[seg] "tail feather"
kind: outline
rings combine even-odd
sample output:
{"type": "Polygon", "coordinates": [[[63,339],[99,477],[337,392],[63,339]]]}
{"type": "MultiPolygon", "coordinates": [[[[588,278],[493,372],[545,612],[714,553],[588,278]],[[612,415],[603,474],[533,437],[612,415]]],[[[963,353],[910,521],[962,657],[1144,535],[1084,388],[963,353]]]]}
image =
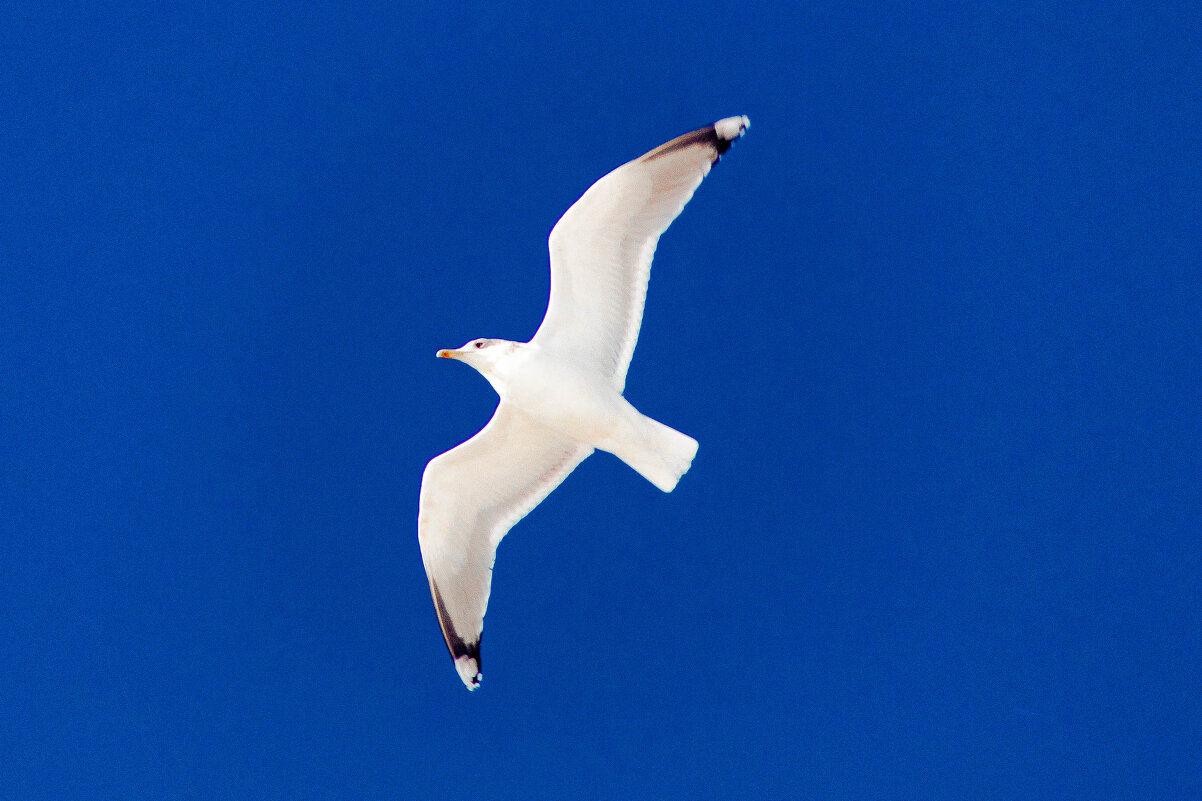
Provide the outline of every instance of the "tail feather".
{"type": "Polygon", "coordinates": [[[688,471],[699,446],[695,439],[641,414],[641,418],[627,437],[610,451],[662,491],[672,492],[682,475],[688,471]]]}

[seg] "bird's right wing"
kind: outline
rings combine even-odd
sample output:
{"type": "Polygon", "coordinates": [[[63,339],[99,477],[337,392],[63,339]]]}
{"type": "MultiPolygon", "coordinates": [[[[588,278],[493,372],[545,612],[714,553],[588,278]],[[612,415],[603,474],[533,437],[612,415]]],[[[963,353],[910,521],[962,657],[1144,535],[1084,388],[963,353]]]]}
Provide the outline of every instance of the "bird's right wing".
{"type": "Polygon", "coordinates": [[[418,535],[424,564],[443,634],[461,678],[469,689],[475,689],[480,679],[480,639],[489,596],[496,547],[509,529],[533,509],[593,451],[543,425],[503,400],[487,425],[471,439],[431,460],[424,471],[420,493],[418,535]]]}
{"type": "Polygon", "coordinates": [[[577,363],[586,364],[607,377],[619,393],[624,387],[626,374],[639,333],[652,260],[660,236],[683,209],[718,158],[750,126],[746,116],[727,118],[671,141],[617,168],[597,181],[565,213],[550,233],[551,290],[547,313],[533,340],[542,347],[570,354],[577,363]]]}

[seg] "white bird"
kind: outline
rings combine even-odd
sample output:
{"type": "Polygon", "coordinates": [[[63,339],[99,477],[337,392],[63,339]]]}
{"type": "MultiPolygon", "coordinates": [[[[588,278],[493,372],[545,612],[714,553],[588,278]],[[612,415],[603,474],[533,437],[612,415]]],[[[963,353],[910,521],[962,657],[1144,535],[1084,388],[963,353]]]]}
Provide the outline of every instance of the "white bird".
{"type": "Polygon", "coordinates": [[[420,493],[418,531],[422,556],[443,634],[459,675],[470,691],[481,679],[480,643],[496,548],[509,529],[533,509],[597,448],[614,454],[664,492],[671,492],[690,466],[698,446],[692,438],[641,414],[621,396],[640,328],[652,258],[661,235],[682,210],[712,166],[749,125],[748,117],[737,115],[675,139],[601,177],[562,217],[549,235],[551,290],[546,317],[529,343],[492,339],[476,339],[455,350],[439,350],[437,356],[462,361],[483,374],[501,398],[491,421],[471,439],[431,460],[424,471],[420,493]]]}

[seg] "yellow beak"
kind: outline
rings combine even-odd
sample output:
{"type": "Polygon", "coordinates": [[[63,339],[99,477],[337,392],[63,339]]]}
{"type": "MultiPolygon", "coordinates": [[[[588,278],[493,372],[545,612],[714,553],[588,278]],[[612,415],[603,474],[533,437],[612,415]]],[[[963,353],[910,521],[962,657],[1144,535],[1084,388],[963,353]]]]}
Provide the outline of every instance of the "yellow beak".
{"type": "Polygon", "coordinates": [[[438,353],[435,355],[440,358],[457,358],[457,352],[453,350],[443,349],[436,352],[438,353]]]}

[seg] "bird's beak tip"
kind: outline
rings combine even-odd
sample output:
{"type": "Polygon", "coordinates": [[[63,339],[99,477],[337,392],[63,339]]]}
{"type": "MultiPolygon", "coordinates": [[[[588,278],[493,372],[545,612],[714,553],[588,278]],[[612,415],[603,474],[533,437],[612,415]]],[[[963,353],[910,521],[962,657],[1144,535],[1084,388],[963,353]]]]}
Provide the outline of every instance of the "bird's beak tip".
{"type": "Polygon", "coordinates": [[[436,356],[440,358],[452,358],[453,356],[452,351],[443,349],[437,351],[436,356]]]}

